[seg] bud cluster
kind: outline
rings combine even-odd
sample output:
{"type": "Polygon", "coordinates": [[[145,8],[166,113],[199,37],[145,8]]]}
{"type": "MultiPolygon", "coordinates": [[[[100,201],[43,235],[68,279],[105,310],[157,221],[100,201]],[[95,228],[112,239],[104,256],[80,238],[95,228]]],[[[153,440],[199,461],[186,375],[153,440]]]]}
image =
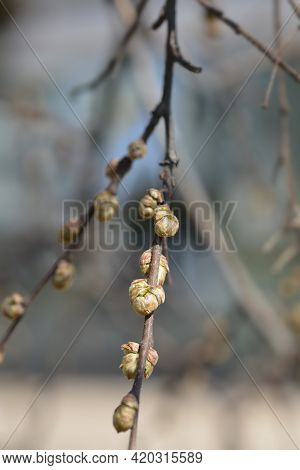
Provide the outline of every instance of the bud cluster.
{"type": "MultiPolygon", "coordinates": [[[[145,275],[149,275],[151,263],[152,255],[152,249],[149,249],[144,252],[140,258],[139,264],[141,272],[145,275]]],[[[164,283],[167,275],[169,271],[169,268],[167,258],[163,255],[160,256],[160,261],[158,275],[158,283],[161,287],[164,283]]]]}
{"type": "Polygon", "coordinates": [[[156,234],[160,237],[170,237],[174,236],[177,232],[179,228],[179,221],[170,208],[168,204],[164,204],[157,207],[154,212],[154,229],[156,234]]]}
{"type": "Polygon", "coordinates": [[[158,306],[165,302],[165,295],[164,290],[162,286],[152,286],[148,283],[147,279],[135,279],[131,284],[129,290],[129,296],[131,304],[135,312],[142,315],[146,316],[150,314],[159,307],[158,306]]]}
{"type": "Polygon", "coordinates": [[[96,196],[94,201],[95,213],[96,218],[100,221],[107,221],[111,219],[115,214],[119,206],[117,198],[115,195],[108,191],[102,191],[96,196]]]}
{"type": "MultiPolygon", "coordinates": [[[[135,342],[129,342],[122,345],[121,348],[124,355],[120,367],[124,375],[129,379],[134,379],[136,376],[138,368],[139,354],[139,344],[135,342]]],[[[148,379],[151,375],[158,360],[158,354],[156,350],[150,347],[147,357],[145,365],[144,374],[145,379],[148,379]]]]}
{"type": "Polygon", "coordinates": [[[162,195],[160,191],[156,189],[152,188],[151,188],[146,191],[146,193],[140,201],[139,204],[139,213],[142,219],[149,219],[153,217],[154,216],[154,212],[158,205],[158,204],[162,202],[162,195]]]}
{"type": "MultiPolygon", "coordinates": [[[[167,258],[160,254],[159,265],[155,265],[157,277],[156,285],[151,285],[153,282],[153,277],[150,285],[149,280],[153,253],[153,249],[148,249],[141,255],[139,263],[140,269],[145,278],[133,280],[129,288],[129,297],[133,310],[139,314],[146,317],[154,312],[161,304],[165,302],[165,293],[163,287],[169,268],[167,258]]],[[[167,204],[163,204],[163,199],[162,194],[158,189],[149,188],[139,204],[139,212],[141,217],[145,219],[154,218],[154,223],[155,233],[160,237],[167,237],[174,236],[179,228],[179,222],[175,215],[167,204]]],[[[138,404],[135,396],[130,393],[124,397],[121,403],[114,412],[113,421],[114,426],[117,432],[126,431],[133,428],[138,408],[138,404]]],[[[123,357],[120,367],[125,377],[129,379],[135,379],[138,374],[140,355],[140,344],[131,341],[122,345],[123,357]]],[[[147,380],[150,377],[158,360],[158,352],[150,346],[145,361],[145,365],[140,364],[145,369],[140,371],[147,380]]],[[[136,155],[138,154],[136,142],[129,146],[129,156],[133,159],[141,157],[136,155]]]]}

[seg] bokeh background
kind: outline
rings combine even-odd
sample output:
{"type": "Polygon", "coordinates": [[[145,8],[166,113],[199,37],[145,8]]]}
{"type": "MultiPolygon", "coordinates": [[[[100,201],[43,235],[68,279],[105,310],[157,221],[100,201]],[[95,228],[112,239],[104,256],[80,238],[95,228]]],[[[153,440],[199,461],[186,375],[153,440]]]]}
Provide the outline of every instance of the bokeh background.
{"type": "MultiPolygon", "coordinates": [[[[174,197],[185,202],[237,202],[230,228],[237,251],[206,249],[171,251],[172,286],[167,286],[167,302],[158,310],[155,322],[155,344],[161,358],[151,379],[144,384],[139,427],[139,448],[206,449],[290,449],[300,444],[299,353],[299,273],[297,256],[279,274],[272,273],[272,264],[291,240],[286,234],[272,254],[262,254],[262,244],[285,222],[288,195],[284,168],[274,183],[272,176],[278,152],[278,102],[276,85],[267,112],[260,108],[273,66],[265,59],[243,85],[262,55],[221,23],[214,32],[195,0],[178,0],[179,39],[184,54],[204,68],[199,76],[177,67],[173,99],[177,147],[181,161],[177,171],[178,180],[186,171],[174,197]],[[238,95],[228,112],[228,105],[238,95]]],[[[125,154],[128,143],[140,134],[160,96],[163,68],[165,29],[153,32],[149,29],[163,2],[151,0],[142,18],[141,26],[123,61],[112,76],[96,90],[70,100],[70,89],[94,77],[106,64],[132,17],[134,0],[4,0],[14,20],[0,7],[0,241],[1,251],[0,298],[12,291],[30,292],[61,251],[56,237],[63,217],[63,200],[88,201],[106,185],[104,154],[108,160],[125,154]]],[[[127,290],[131,281],[139,276],[138,265],[140,251],[82,250],[76,257],[77,274],[73,288],[62,295],[48,285],[33,304],[9,344],[0,375],[0,446],[15,449],[93,449],[126,448],[128,435],[116,435],[111,422],[112,412],[130,386],[118,369],[121,358],[120,344],[141,339],[142,321],[130,308],[127,290]],[[53,373],[54,368],[100,298],[104,297],[94,315],[53,373]]],[[[214,2],[268,46],[273,39],[272,0],[221,0],[214,2]]],[[[141,198],[146,188],[159,185],[159,162],[163,157],[163,130],[160,126],[149,142],[149,152],[123,180],[132,200],[141,198]]],[[[299,183],[299,85],[286,78],[291,109],[291,148],[295,181],[299,183]]],[[[284,27],[285,60],[299,68],[299,22],[294,15],[284,27]]],[[[203,225],[188,214],[184,223],[191,227],[190,240],[201,235],[203,225]]],[[[282,0],[284,20],[291,16],[291,7],[282,0]]],[[[93,230],[102,238],[108,229],[95,225],[93,230]]],[[[129,194],[120,186],[120,202],[125,203],[129,194]]],[[[218,213],[215,224],[207,229],[218,235],[218,213]]],[[[1,333],[8,327],[8,320],[0,319],[1,333]]],[[[129,215],[120,211],[121,228],[123,221],[129,215]]]]}

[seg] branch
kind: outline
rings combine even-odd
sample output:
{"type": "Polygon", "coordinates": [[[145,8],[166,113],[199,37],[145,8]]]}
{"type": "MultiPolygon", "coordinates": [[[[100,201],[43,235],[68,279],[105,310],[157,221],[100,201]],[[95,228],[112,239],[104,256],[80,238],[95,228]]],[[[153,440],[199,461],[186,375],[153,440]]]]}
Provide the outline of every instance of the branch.
{"type": "Polygon", "coordinates": [[[286,63],[281,59],[277,61],[277,56],[270,52],[270,47],[265,46],[257,39],[245,30],[238,24],[229,18],[225,16],[222,11],[210,5],[207,0],[196,0],[209,13],[217,18],[232,29],[236,34],[242,36],[256,48],[266,56],[269,60],[275,64],[284,71],[292,78],[298,83],[300,83],[300,74],[293,67],[286,63]]]}
{"type": "Polygon", "coordinates": [[[151,27],[153,30],[157,30],[164,22],[166,20],[166,16],[165,7],[162,7],[161,11],[156,21],[154,22],[153,23],[151,27]]]}
{"type": "MultiPolygon", "coordinates": [[[[80,247],[85,230],[92,219],[94,214],[94,204],[91,204],[86,213],[82,215],[80,228],[76,242],[70,244],[67,248],[57,259],[49,270],[37,284],[26,301],[24,314],[12,321],[3,336],[0,342],[0,353],[4,354],[6,345],[20,322],[25,316],[30,306],[52,277],[60,261],[70,259],[72,252],[80,247]]],[[[120,160],[116,171],[118,178],[112,180],[105,189],[113,194],[116,194],[120,183],[125,174],[131,169],[132,161],[127,155],[120,160]]]]}
{"type": "MultiPolygon", "coordinates": [[[[167,31],[164,80],[162,96],[161,100],[154,110],[149,122],[144,131],[141,137],[146,142],[162,117],[164,119],[166,140],[166,149],[164,161],[162,163],[163,169],[160,176],[163,184],[163,190],[168,196],[169,200],[172,196],[172,190],[174,186],[174,181],[173,170],[178,164],[178,159],[176,153],[172,121],[171,99],[172,95],[172,88],[174,76],[174,65],[176,62],[182,64],[180,59],[182,56],[178,45],[176,25],[176,0],[167,0],[163,11],[154,25],[158,27],[161,24],[166,20],[168,29],[167,31]]],[[[143,334],[139,352],[139,359],[137,375],[130,393],[134,395],[139,403],[144,374],[145,363],[149,349],[153,344],[153,329],[154,315],[152,314],[145,318],[143,334]]],[[[157,285],[158,273],[163,242],[166,251],[166,244],[165,239],[155,239],[153,244],[149,280],[149,284],[153,286],[157,285]]],[[[130,450],[136,448],[138,420],[138,411],[137,411],[133,427],[130,434],[129,445],[130,450]]],[[[193,66],[188,69],[198,73],[202,70],[193,66]]],[[[182,58],[185,63],[188,62],[182,58]]]]}
{"type": "Polygon", "coordinates": [[[154,23],[154,27],[163,23],[163,18],[167,21],[168,27],[166,46],[166,59],[162,99],[155,108],[152,113],[150,120],[141,136],[142,140],[147,141],[150,136],[153,132],[158,124],[161,118],[164,118],[166,139],[166,152],[164,161],[160,164],[165,168],[161,173],[161,178],[170,197],[174,186],[173,170],[178,164],[178,159],[176,154],[171,111],[171,97],[173,80],[174,64],[177,63],[190,71],[194,73],[200,73],[202,69],[193,65],[182,56],[178,42],[176,24],[176,0],[167,1],[158,20],[154,23]]]}
{"type": "Polygon", "coordinates": [[[121,40],[117,49],[114,56],[110,60],[107,64],[105,68],[92,80],[86,83],[77,86],[71,90],[70,94],[73,98],[85,91],[91,91],[95,89],[113,72],[115,68],[122,60],[126,51],[128,43],[129,43],[138,28],[141,16],[146,5],[149,0],[140,0],[136,8],[136,16],[134,21],[125,33],[121,40]]]}
{"type": "MultiPolygon", "coordinates": [[[[135,396],[138,402],[140,402],[140,395],[143,382],[146,359],[148,355],[149,350],[153,345],[153,333],[154,311],[153,313],[145,317],[144,324],[143,334],[139,350],[139,358],[137,374],[130,392],[128,392],[135,396]]],[[[161,238],[153,243],[150,270],[148,281],[151,286],[156,286],[158,281],[158,274],[162,249],[161,246],[161,238]]],[[[137,411],[133,427],[130,432],[129,445],[128,449],[131,450],[136,448],[138,420],[138,411],[137,411]]]]}

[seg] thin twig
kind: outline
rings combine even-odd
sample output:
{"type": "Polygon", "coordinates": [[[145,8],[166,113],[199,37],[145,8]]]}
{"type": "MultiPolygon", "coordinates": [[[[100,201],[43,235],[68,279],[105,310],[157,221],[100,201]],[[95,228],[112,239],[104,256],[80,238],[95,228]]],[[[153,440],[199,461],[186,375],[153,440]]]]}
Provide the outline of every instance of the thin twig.
{"type": "Polygon", "coordinates": [[[290,244],[282,251],[274,263],[272,267],[272,272],[273,274],[277,274],[281,272],[293,258],[299,254],[299,247],[295,244],[290,244]]]}
{"type": "Polygon", "coordinates": [[[128,44],[136,32],[138,28],[141,16],[146,5],[149,0],[140,0],[136,8],[136,16],[134,21],[127,30],[121,40],[116,51],[114,56],[110,59],[105,68],[92,80],[86,83],[74,87],[70,94],[73,97],[77,96],[81,93],[87,91],[91,91],[95,89],[113,72],[115,68],[118,64],[123,58],[127,48],[128,44]]]}
{"type": "MultiPolygon", "coordinates": [[[[154,313],[153,313],[145,317],[143,334],[139,350],[139,358],[137,374],[130,392],[134,395],[139,403],[144,374],[146,360],[150,347],[152,347],[154,343],[153,338],[153,331],[154,313]]],[[[149,278],[148,281],[151,286],[156,286],[158,281],[158,275],[161,253],[161,239],[154,242],[152,249],[152,253],[149,278]]],[[[138,420],[138,411],[137,411],[134,424],[130,434],[129,443],[129,450],[136,448],[138,420]]]]}
{"type": "Polygon", "coordinates": [[[275,65],[274,63],[272,70],[268,84],[264,98],[261,107],[265,110],[267,110],[269,106],[269,103],[275,80],[277,76],[278,70],[278,63],[276,63],[275,65]]]}
{"type": "Polygon", "coordinates": [[[158,17],[156,21],[153,22],[152,27],[153,30],[157,30],[164,22],[166,20],[166,16],[165,7],[163,6],[158,17]]]}
{"type": "MultiPolygon", "coordinates": [[[[92,219],[94,214],[94,204],[91,204],[86,213],[81,216],[81,224],[77,239],[74,243],[71,243],[61,255],[57,259],[49,270],[36,285],[26,301],[24,313],[21,317],[19,317],[12,321],[3,336],[0,342],[0,352],[4,352],[6,345],[20,322],[25,316],[30,306],[46,285],[54,273],[60,261],[65,259],[69,259],[72,253],[79,248],[86,228],[92,219]]],[[[124,156],[120,161],[116,170],[118,178],[110,182],[106,189],[112,193],[116,194],[120,183],[125,174],[131,169],[132,163],[131,159],[127,156],[124,156]]]]}
{"type": "MultiPolygon", "coordinates": [[[[295,186],[291,161],[289,129],[289,106],[284,76],[282,70],[279,70],[278,75],[278,87],[279,109],[279,153],[275,170],[275,176],[276,176],[281,166],[285,166],[287,173],[287,182],[289,197],[289,208],[291,213],[296,204],[295,186]]],[[[280,2],[279,0],[274,0],[274,29],[276,37],[275,47],[278,60],[281,60],[282,46],[282,37],[281,32],[282,26],[280,2]]]]}
{"type": "Polygon", "coordinates": [[[275,55],[270,51],[270,47],[267,47],[260,42],[257,38],[253,36],[244,29],[237,23],[224,15],[222,11],[214,7],[206,0],[196,0],[200,5],[206,9],[206,11],[213,15],[221,21],[232,29],[237,35],[241,35],[257,49],[261,52],[267,57],[275,64],[278,64],[278,67],[285,71],[286,73],[298,83],[300,83],[300,73],[291,66],[282,60],[283,59],[278,60],[276,55],[275,55]]]}
{"type": "Polygon", "coordinates": [[[94,205],[91,205],[87,212],[83,217],[79,233],[76,242],[72,243],[68,247],[57,259],[49,270],[37,284],[27,299],[24,314],[12,321],[7,330],[4,334],[0,342],[0,351],[4,351],[7,343],[10,338],[14,332],[16,328],[27,312],[28,309],[33,302],[51,278],[55,271],[60,261],[65,259],[69,259],[72,252],[80,247],[85,229],[89,223],[93,216],[94,212],[94,205]]]}
{"type": "MultiPolygon", "coordinates": [[[[268,84],[264,98],[261,106],[266,111],[269,107],[269,103],[271,95],[276,79],[279,67],[278,66],[278,60],[273,66],[272,70],[268,84]]],[[[280,46],[280,54],[282,55],[285,49],[288,47],[295,36],[295,31],[288,39],[284,44],[282,40],[280,46]]]]}

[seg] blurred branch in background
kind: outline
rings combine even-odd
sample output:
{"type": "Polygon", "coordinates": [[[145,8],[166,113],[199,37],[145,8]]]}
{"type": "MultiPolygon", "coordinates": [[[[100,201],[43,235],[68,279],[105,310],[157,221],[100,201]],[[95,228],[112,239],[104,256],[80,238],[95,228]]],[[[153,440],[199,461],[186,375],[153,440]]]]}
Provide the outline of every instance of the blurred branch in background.
{"type": "MultiPolygon", "coordinates": [[[[277,161],[275,168],[275,177],[276,177],[280,168],[284,167],[287,174],[287,183],[289,198],[289,212],[291,213],[295,210],[296,204],[296,200],[294,176],[291,159],[289,128],[289,105],[286,88],[285,79],[282,70],[279,70],[278,75],[278,88],[279,110],[279,149],[277,161]]],[[[283,44],[281,31],[282,29],[282,23],[281,4],[279,0],[273,0],[274,4],[274,33],[276,38],[275,47],[276,53],[278,57],[280,61],[282,54],[282,44],[283,44]]]]}
{"type": "MultiPolygon", "coordinates": [[[[279,303],[276,305],[268,300],[262,290],[257,286],[245,265],[242,262],[237,253],[229,253],[226,249],[219,252],[212,251],[222,271],[227,282],[239,303],[243,306],[244,310],[251,322],[267,341],[273,352],[280,356],[287,357],[294,354],[296,345],[293,335],[286,326],[283,321],[283,316],[284,308],[279,303]]],[[[186,202],[197,200],[205,201],[206,203],[210,203],[208,196],[202,184],[195,180],[191,177],[188,185],[182,185],[181,191],[186,202]]],[[[202,220],[197,221],[197,226],[200,233],[208,233],[210,246],[214,246],[214,238],[216,233],[220,233],[223,238],[222,229],[218,225],[216,215],[213,215],[212,221],[202,220]]],[[[211,214],[215,214],[212,205],[210,208],[211,214]]]]}
{"type": "MultiPolygon", "coordinates": [[[[278,172],[282,169],[286,172],[286,185],[288,197],[288,207],[284,222],[281,227],[277,230],[263,246],[263,250],[266,254],[272,252],[279,242],[284,238],[290,238],[288,246],[281,252],[273,264],[272,269],[273,274],[277,274],[281,272],[299,253],[300,208],[297,201],[296,190],[295,174],[291,159],[290,130],[290,121],[289,117],[290,109],[287,93],[285,78],[282,70],[278,70],[278,92],[279,114],[279,129],[278,152],[274,170],[274,180],[278,176],[278,172]]],[[[282,36],[282,3],[278,0],[273,0],[274,32],[276,38],[275,45],[275,50],[279,61],[282,56],[282,47],[283,43],[282,36]]]]}
{"type": "Polygon", "coordinates": [[[296,0],[288,0],[288,1],[294,10],[296,15],[297,15],[299,19],[300,17],[300,5],[298,1],[298,4],[296,0]]]}
{"type": "Polygon", "coordinates": [[[115,6],[121,17],[124,23],[128,28],[130,27],[132,23],[134,23],[136,16],[136,9],[134,3],[130,0],[114,0],[115,6]]]}
{"type": "MultiPolygon", "coordinates": [[[[238,35],[242,36],[256,48],[272,61],[272,62],[283,70],[297,82],[300,83],[300,74],[293,67],[286,63],[282,60],[277,58],[270,50],[276,40],[276,35],[268,47],[264,46],[260,41],[245,30],[238,24],[229,18],[225,16],[222,11],[214,7],[206,0],[196,0],[200,5],[205,8],[206,11],[213,15],[229,27],[238,35]]],[[[286,25],[293,15],[292,13],[283,25],[281,31],[286,25]]]]}
{"type": "Polygon", "coordinates": [[[140,0],[136,8],[136,12],[135,19],[122,38],[118,46],[115,54],[109,61],[103,71],[102,71],[92,80],[84,84],[79,85],[74,88],[71,92],[71,96],[74,97],[81,93],[85,91],[91,91],[97,88],[114,70],[116,66],[120,63],[124,56],[127,48],[128,44],[136,32],[140,22],[140,18],[146,5],[149,0],[140,0]]]}

